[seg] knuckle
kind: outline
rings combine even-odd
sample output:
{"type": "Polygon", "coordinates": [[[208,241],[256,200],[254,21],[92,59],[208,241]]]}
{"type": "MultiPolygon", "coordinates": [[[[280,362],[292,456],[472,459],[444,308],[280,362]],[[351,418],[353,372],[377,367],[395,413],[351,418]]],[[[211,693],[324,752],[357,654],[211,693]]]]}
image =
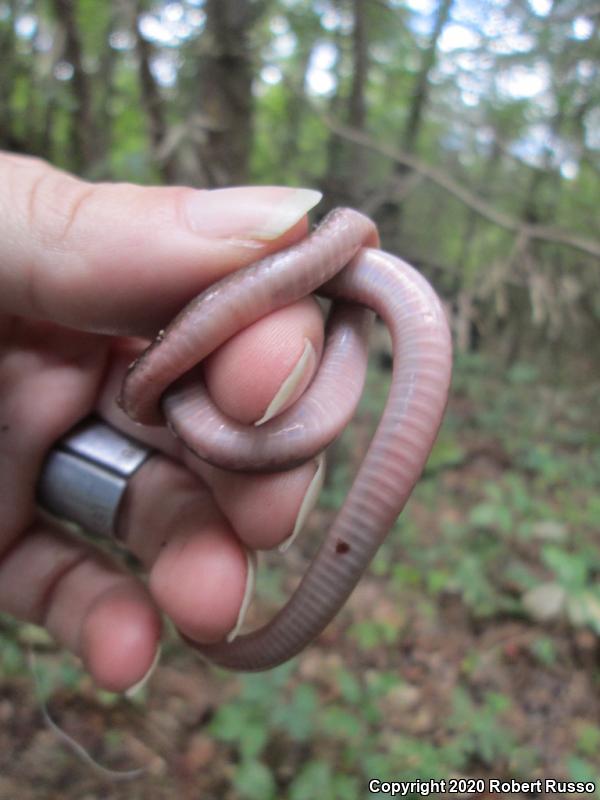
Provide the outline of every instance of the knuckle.
{"type": "Polygon", "coordinates": [[[43,165],[35,165],[31,170],[26,182],[24,197],[24,214],[29,234],[35,238],[41,246],[48,250],[63,251],[68,248],[69,243],[76,231],[84,207],[95,192],[96,187],[90,185],[59,171],[43,165]]]}

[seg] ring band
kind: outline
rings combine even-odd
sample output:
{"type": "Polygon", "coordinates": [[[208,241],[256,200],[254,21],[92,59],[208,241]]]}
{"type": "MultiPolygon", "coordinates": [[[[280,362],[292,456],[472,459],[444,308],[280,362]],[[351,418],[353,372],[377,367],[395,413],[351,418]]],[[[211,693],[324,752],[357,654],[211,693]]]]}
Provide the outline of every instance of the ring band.
{"type": "Polygon", "coordinates": [[[55,516],[76,524],[92,534],[112,537],[116,536],[116,527],[120,505],[130,478],[155,451],[95,417],[91,417],[82,422],[58,442],[46,458],[38,484],[37,499],[40,506],[55,516]]]}

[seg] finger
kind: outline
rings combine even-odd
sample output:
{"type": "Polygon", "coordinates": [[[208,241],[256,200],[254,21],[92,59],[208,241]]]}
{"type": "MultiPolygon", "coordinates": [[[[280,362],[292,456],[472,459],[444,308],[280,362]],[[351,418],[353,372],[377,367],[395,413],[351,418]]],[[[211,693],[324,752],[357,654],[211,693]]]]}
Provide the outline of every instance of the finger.
{"type": "Polygon", "coordinates": [[[28,323],[7,319],[0,320],[2,339],[0,354],[0,488],[0,609],[21,618],[45,625],[57,639],[82,657],[98,683],[108,689],[121,690],[134,684],[146,673],[153,660],[160,627],[159,616],[150,599],[134,579],[124,575],[88,547],[56,533],[50,526],[36,522],[35,488],[43,460],[58,439],[94,406],[106,359],[108,343],[90,334],[75,334],[48,323],[28,323]]]}
{"type": "Polygon", "coordinates": [[[160,607],[187,636],[202,642],[220,641],[236,626],[251,576],[247,552],[214,502],[209,491],[195,475],[163,456],[154,456],[136,473],[130,482],[120,514],[118,536],[125,546],[141,560],[149,572],[149,587],[154,598],[160,607]]]}
{"type": "Polygon", "coordinates": [[[70,539],[49,524],[36,523],[27,534],[20,538],[0,562],[0,608],[17,618],[44,626],[57,641],[83,659],[86,668],[100,687],[114,691],[124,691],[139,682],[147,673],[154,662],[160,635],[160,616],[149,595],[135,578],[123,572],[84,542],[70,539]]]}
{"type": "MultiPolygon", "coordinates": [[[[322,352],[324,335],[322,312],[314,297],[307,297],[259,320],[230,339],[204,362],[204,375],[212,398],[227,415],[244,423],[263,422],[288,408],[304,391],[314,375],[322,352]]],[[[99,404],[100,413],[113,415],[114,399],[120,394],[122,381],[131,362],[139,356],[146,343],[141,341],[120,339],[113,346],[114,363],[106,379],[107,383],[99,404]]],[[[130,428],[136,436],[139,429],[136,425],[130,428]]]]}
{"type": "MultiPolygon", "coordinates": [[[[314,375],[322,353],[324,336],[323,319],[319,305],[313,297],[307,297],[260,320],[230,339],[204,362],[206,382],[213,400],[228,415],[244,423],[264,422],[288,408],[304,391],[314,375]]],[[[120,340],[113,347],[114,358],[99,404],[101,414],[110,413],[113,419],[113,408],[129,364],[138,357],[145,344],[136,341],[120,340]]],[[[139,425],[128,426],[134,436],[139,434],[139,425]]],[[[125,423],[125,416],[118,415],[117,419],[125,423]]]]}
{"type": "Polygon", "coordinates": [[[9,547],[13,540],[32,524],[35,512],[35,488],[44,459],[57,440],[79,419],[88,414],[96,399],[107,359],[108,343],[90,334],[75,334],[49,323],[23,323],[14,319],[10,324],[3,319],[0,352],[0,485],[0,558],[4,548],[9,547]]]}
{"type": "MultiPolygon", "coordinates": [[[[70,597],[66,588],[55,614],[48,616],[48,627],[66,644],[86,658],[96,678],[102,685],[114,687],[125,685],[147,666],[152,613],[148,618],[148,602],[140,598],[139,590],[127,580],[122,591],[104,594],[108,580],[95,580],[75,563],[67,569],[62,583],[61,557],[47,541],[32,543],[21,531],[30,526],[34,512],[34,491],[42,461],[55,442],[77,419],[86,414],[94,402],[104,365],[106,345],[87,334],[75,335],[48,323],[13,325],[3,331],[8,345],[0,363],[0,380],[11,390],[0,395],[0,417],[2,421],[2,437],[0,451],[0,481],[2,485],[2,555],[0,581],[0,607],[24,618],[39,620],[47,616],[38,609],[59,582],[66,587],[76,585],[70,597]],[[131,613],[135,630],[137,618],[141,616],[145,646],[139,645],[143,654],[117,660],[114,673],[102,659],[108,652],[103,644],[103,632],[111,629],[110,610],[119,610],[123,591],[125,595],[124,603],[135,606],[131,613]],[[102,597],[94,607],[94,619],[99,621],[84,628],[82,616],[69,616],[70,610],[92,610],[92,601],[102,597]],[[88,576],[81,583],[81,591],[90,591],[82,600],[75,578],[66,580],[66,572],[88,576]],[[42,570],[36,579],[35,569],[42,570]]],[[[156,570],[157,596],[190,635],[207,639],[220,638],[234,624],[240,609],[247,566],[245,552],[231,530],[214,510],[205,525],[196,509],[199,499],[192,497],[180,507],[178,494],[173,493],[174,511],[184,516],[180,530],[175,517],[167,526],[155,525],[158,535],[169,533],[171,544],[156,570]],[[226,552],[220,563],[234,573],[229,583],[234,593],[223,595],[226,601],[220,612],[213,607],[206,620],[201,616],[199,622],[185,602],[193,594],[184,590],[174,599],[170,591],[169,554],[174,553],[174,576],[178,578],[176,541],[183,545],[187,539],[196,556],[189,563],[207,563],[209,571],[203,586],[210,588],[210,579],[219,574],[219,556],[226,552]],[[196,547],[199,532],[206,534],[196,547]],[[187,509],[193,519],[184,518],[187,509]]],[[[191,496],[198,492],[198,484],[191,474],[179,467],[185,473],[191,496]]],[[[194,569],[193,574],[185,573],[192,584],[201,570],[194,569]]],[[[129,617],[124,613],[122,624],[126,636],[129,617]]],[[[153,512],[148,527],[152,532],[157,514],[153,512]]],[[[163,506],[165,494],[161,492],[157,496],[163,506]]],[[[74,553],[75,562],[81,554],[79,550],[74,553]]],[[[219,596],[220,589],[207,594],[219,596]]]]}
{"type": "Polygon", "coordinates": [[[114,399],[126,370],[137,349],[135,345],[123,342],[115,352],[97,405],[97,412],[114,427],[156,448],[176,462],[183,462],[191,471],[200,476],[211,492],[219,507],[240,540],[251,549],[268,549],[282,544],[300,531],[309,511],[315,504],[323,475],[323,469],[316,475],[321,462],[313,461],[286,472],[266,474],[235,474],[213,467],[197,458],[166,430],[162,428],[136,425],[115,403],[114,399]]]}
{"type": "MultiPolygon", "coordinates": [[[[325,474],[323,457],[321,456],[292,470],[280,473],[262,474],[233,473],[206,465],[200,471],[217,504],[227,518],[240,540],[252,549],[267,550],[278,546],[283,551],[287,550],[304,528],[309,513],[317,502],[325,474]]],[[[185,456],[186,464],[193,469],[193,456],[185,456]]]]}
{"type": "Polygon", "coordinates": [[[177,188],[140,187],[122,184],[88,184],[33,158],[0,156],[0,282],[4,288],[0,302],[6,311],[51,320],[82,329],[113,333],[151,334],[161,327],[193,296],[220,277],[296,240],[306,232],[305,213],[320,200],[319,192],[281,187],[236,188],[212,191],[177,188]]]}
{"type": "Polygon", "coordinates": [[[227,342],[205,361],[204,374],[210,394],[221,410],[233,418],[245,423],[265,422],[290,406],[305,390],[314,374],[321,355],[323,344],[323,321],[321,312],[316,299],[309,297],[271,314],[242,331],[227,342]]]}

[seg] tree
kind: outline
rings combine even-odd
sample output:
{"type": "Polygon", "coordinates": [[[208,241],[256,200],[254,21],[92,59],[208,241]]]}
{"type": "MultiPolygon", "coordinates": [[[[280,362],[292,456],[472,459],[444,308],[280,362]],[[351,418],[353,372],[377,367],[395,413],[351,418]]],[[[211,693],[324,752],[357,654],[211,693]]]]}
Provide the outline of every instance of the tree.
{"type": "Polygon", "coordinates": [[[432,277],[453,308],[459,348],[470,348],[475,325],[485,347],[502,338],[508,358],[549,336],[573,346],[600,322],[599,244],[596,230],[600,140],[599,17],[581,0],[544,9],[521,0],[464,5],[442,0],[429,12],[399,0],[163,0],[37,0],[12,0],[0,5],[0,147],[41,155],[89,177],[176,183],[210,187],[253,181],[316,185],[325,192],[324,208],[346,203],[364,209],[378,221],[384,246],[410,259],[432,277]]]}

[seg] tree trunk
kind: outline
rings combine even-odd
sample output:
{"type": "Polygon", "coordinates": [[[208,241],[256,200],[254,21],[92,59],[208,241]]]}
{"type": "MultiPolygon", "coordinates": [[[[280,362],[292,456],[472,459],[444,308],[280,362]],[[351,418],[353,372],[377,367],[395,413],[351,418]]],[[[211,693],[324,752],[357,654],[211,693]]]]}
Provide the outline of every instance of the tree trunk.
{"type": "Polygon", "coordinates": [[[53,0],[54,9],[57,19],[63,25],[65,32],[65,58],[73,66],[72,89],[75,105],[71,129],[71,142],[72,146],[71,161],[74,171],[81,174],[89,170],[93,164],[96,152],[95,133],[91,96],[90,82],[83,66],[82,49],[79,30],[77,24],[74,5],[72,0],[53,0]]]}
{"type": "Polygon", "coordinates": [[[454,0],[442,0],[438,13],[435,26],[427,47],[423,55],[421,66],[411,93],[411,101],[404,130],[401,139],[401,146],[404,151],[412,154],[416,152],[420,132],[429,96],[430,86],[430,75],[436,61],[438,41],[448,21],[454,0]]]}
{"type": "Polygon", "coordinates": [[[298,133],[301,125],[305,106],[304,96],[306,91],[306,78],[311,52],[308,48],[299,58],[294,71],[295,75],[290,80],[290,89],[286,103],[286,122],[279,160],[280,168],[283,174],[297,163],[299,152],[299,137],[298,133]]]}
{"type": "MultiPolygon", "coordinates": [[[[328,200],[328,208],[343,204],[362,206],[365,189],[367,152],[364,147],[340,138],[335,132],[331,132],[328,149],[329,154],[327,175],[324,182],[328,200]]],[[[338,90],[331,103],[332,116],[339,117],[342,103],[347,102],[345,115],[348,124],[356,130],[365,131],[367,115],[366,91],[369,69],[366,0],[352,0],[353,25],[352,34],[352,82],[347,100],[343,101],[339,89],[340,77],[343,71],[338,69],[338,90]]],[[[342,53],[341,41],[338,41],[338,51],[342,53]]]]}
{"type": "Polygon", "coordinates": [[[143,9],[138,2],[135,18],[136,51],[138,63],[138,75],[141,101],[145,114],[150,147],[153,159],[157,166],[165,183],[176,183],[176,175],[175,153],[170,153],[161,159],[160,150],[167,137],[167,125],[164,104],[159,87],[153,77],[150,64],[152,53],[152,46],[142,35],[137,26],[137,18],[143,9]]]}
{"type": "MultiPolygon", "coordinates": [[[[366,91],[368,76],[368,42],[366,12],[366,0],[353,0],[353,72],[351,92],[349,100],[348,119],[351,127],[361,131],[365,129],[367,114],[366,91]]],[[[356,144],[351,144],[347,152],[348,162],[347,172],[348,176],[347,193],[352,206],[358,205],[362,202],[365,189],[367,154],[366,149],[356,144]]]]}
{"type": "Polygon", "coordinates": [[[15,10],[13,1],[8,18],[0,23],[0,53],[2,53],[2,70],[3,78],[0,82],[0,149],[12,149],[14,135],[12,123],[11,98],[14,79],[16,54],[15,49],[14,24],[15,10]]]}
{"type": "Polygon", "coordinates": [[[215,187],[247,183],[253,134],[253,67],[249,40],[252,29],[265,9],[266,3],[249,0],[207,0],[205,4],[206,18],[206,30],[200,40],[201,52],[199,62],[199,103],[202,115],[206,120],[206,134],[204,143],[200,147],[200,154],[207,185],[215,187]]]}
{"type": "Polygon", "coordinates": [[[110,156],[113,134],[113,123],[112,102],[115,92],[114,80],[117,57],[115,49],[110,46],[109,40],[110,32],[119,25],[123,16],[124,6],[119,2],[110,5],[110,12],[107,18],[104,34],[105,45],[100,55],[100,66],[98,72],[98,79],[94,88],[95,101],[94,106],[94,118],[96,122],[96,171],[93,175],[94,179],[111,179],[110,156]]]}
{"type": "MultiPolygon", "coordinates": [[[[454,0],[442,0],[439,9],[435,25],[426,48],[422,56],[421,66],[414,83],[411,93],[411,98],[405,125],[400,138],[401,149],[410,154],[415,154],[418,149],[418,143],[429,98],[430,88],[430,74],[436,62],[438,42],[448,21],[454,0]]],[[[378,220],[382,236],[393,241],[401,238],[400,232],[401,222],[401,205],[396,199],[389,199],[382,207],[378,220]]],[[[410,168],[404,165],[397,164],[394,170],[391,189],[393,193],[399,182],[409,179],[410,168]]]]}
{"type": "MultiPolygon", "coordinates": [[[[477,274],[477,270],[467,269],[468,265],[478,258],[478,254],[473,252],[477,236],[481,223],[481,217],[472,209],[467,209],[467,215],[459,254],[453,271],[457,277],[457,285],[454,289],[458,298],[455,326],[457,351],[466,352],[475,349],[474,343],[478,341],[482,332],[478,324],[478,309],[476,304],[477,292],[472,275],[477,274]]],[[[493,183],[502,159],[502,150],[496,141],[493,147],[482,174],[479,196],[485,198],[489,197],[489,188],[493,183]]]]}

